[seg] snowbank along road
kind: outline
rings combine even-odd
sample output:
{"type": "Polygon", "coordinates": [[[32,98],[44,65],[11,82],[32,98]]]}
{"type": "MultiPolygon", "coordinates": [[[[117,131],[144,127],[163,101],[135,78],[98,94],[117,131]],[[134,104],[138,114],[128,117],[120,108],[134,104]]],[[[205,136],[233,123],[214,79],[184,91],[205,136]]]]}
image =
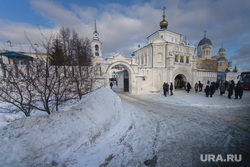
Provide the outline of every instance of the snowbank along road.
{"type": "Polygon", "coordinates": [[[30,118],[15,122],[2,128],[0,135],[1,145],[1,166],[53,166],[76,167],[88,166],[91,167],[144,166],[155,167],[153,166],[165,167],[182,166],[189,167],[193,166],[220,165],[216,162],[200,162],[200,153],[209,153],[215,156],[220,155],[224,156],[235,153],[242,154],[242,161],[233,163],[234,166],[246,166],[250,164],[249,160],[250,140],[250,92],[246,92],[241,100],[229,99],[225,96],[219,96],[217,91],[213,98],[206,98],[203,93],[197,93],[191,92],[188,94],[183,90],[176,91],[173,96],[164,97],[162,94],[138,95],[133,95],[115,90],[115,93],[106,88],[92,94],[82,102],[68,108],[68,112],[57,113],[47,117],[30,118]]]}
{"type": "MultiPolygon", "coordinates": [[[[211,163],[201,162],[199,153],[206,153],[209,151],[214,154],[226,154],[239,153],[243,154],[244,164],[248,164],[247,159],[249,155],[250,145],[249,116],[249,105],[247,101],[250,96],[241,101],[230,101],[225,97],[216,96],[207,100],[203,93],[196,94],[192,93],[188,94],[184,91],[176,92],[174,96],[169,97],[164,97],[160,94],[148,95],[133,95],[116,91],[116,92],[122,100],[124,111],[124,115],[121,122],[114,127],[110,132],[105,135],[100,137],[89,149],[82,160],[72,166],[78,166],[81,164],[87,166],[144,166],[186,166],[200,166],[211,165],[211,163]]],[[[234,163],[235,166],[243,164],[234,163]]],[[[212,165],[218,165],[216,161],[212,165]]]]}

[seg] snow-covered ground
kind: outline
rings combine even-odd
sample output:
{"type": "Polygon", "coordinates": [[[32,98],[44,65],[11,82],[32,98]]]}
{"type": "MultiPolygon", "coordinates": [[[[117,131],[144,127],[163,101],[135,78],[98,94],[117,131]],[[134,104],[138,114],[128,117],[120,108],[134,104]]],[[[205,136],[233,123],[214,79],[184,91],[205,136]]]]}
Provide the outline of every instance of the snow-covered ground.
{"type": "Polygon", "coordinates": [[[161,94],[133,95],[121,92],[114,87],[115,94],[110,88],[102,88],[86,96],[83,100],[70,103],[60,112],[49,115],[34,116],[29,118],[24,118],[17,114],[0,114],[0,121],[1,125],[0,134],[0,166],[73,166],[78,167],[87,166],[92,167],[99,166],[103,167],[110,166],[193,166],[192,158],[193,158],[192,150],[195,148],[222,148],[226,150],[233,148],[239,149],[244,156],[250,149],[250,91],[245,91],[242,100],[228,99],[226,95],[220,96],[218,92],[211,98],[206,98],[203,92],[195,93],[192,90],[189,94],[182,90],[175,91],[173,96],[169,96],[165,97],[161,94]],[[5,120],[9,121],[8,125],[5,120]]]}

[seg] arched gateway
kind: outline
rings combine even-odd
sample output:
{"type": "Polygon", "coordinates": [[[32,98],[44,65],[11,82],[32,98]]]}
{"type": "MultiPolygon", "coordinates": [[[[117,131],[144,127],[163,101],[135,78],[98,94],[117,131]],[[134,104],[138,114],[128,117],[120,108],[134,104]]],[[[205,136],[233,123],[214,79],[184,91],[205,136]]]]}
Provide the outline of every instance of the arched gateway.
{"type": "Polygon", "coordinates": [[[114,72],[114,67],[118,66],[122,66],[123,68],[116,71],[117,75],[117,80],[118,84],[121,83],[117,86],[120,88],[131,93],[137,93],[135,87],[136,89],[136,83],[135,76],[138,75],[138,66],[134,65],[131,63],[131,59],[127,58],[120,53],[112,57],[108,58],[104,61],[99,63],[101,70],[102,75],[105,79],[105,83],[107,86],[110,82],[110,79],[112,75],[114,72]],[[122,84],[124,85],[121,86],[121,84],[122,84]]]}

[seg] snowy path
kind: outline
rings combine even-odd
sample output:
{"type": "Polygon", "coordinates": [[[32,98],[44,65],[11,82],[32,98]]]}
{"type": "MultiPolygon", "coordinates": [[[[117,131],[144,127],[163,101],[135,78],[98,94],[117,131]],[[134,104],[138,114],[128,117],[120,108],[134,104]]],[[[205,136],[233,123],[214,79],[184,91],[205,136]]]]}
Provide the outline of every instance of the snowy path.
{"type": "MultiPolygon", "coordinates": [[[[223,110],[219,107],[212,107],[216,106],[216,102],[212,102],[213,104],[209,104],[209,100],[216,100],[216,98],[207,99],[203,96],[204,100],[208,100],[207,105],[193,104],[185,104],[182,102],[175,104],[173,102],[178,94],[186,95],[181,92],[176,92],[176,96],[166,98],[158,94],[154,95],[146,95],[140,96],[117,92],[122,100],[124,111],[124,115],[120,122],[107,133],[97,139],[89,146],[83,147],[75,153],[72,157],[75,161],[69,160],[66,164],[70,166],[102,166],[100,167],[110,166],[192,166],[192,149],[197,147],[204,148],[219,148],[228,149],[236,147],[243,153],[247,153],[250,147],[249,114],[249,106],[242,107],[240,113],[235,115],[236,108],[232,106],[227,107],[223,110]],[[232,118],[236,115],[236,119],[232,118]]],[[[193,94],[196,98],[200,98],[198,94],[193,94]]],[[[182,100],[188,100],[183,97],[182,100]]]]}

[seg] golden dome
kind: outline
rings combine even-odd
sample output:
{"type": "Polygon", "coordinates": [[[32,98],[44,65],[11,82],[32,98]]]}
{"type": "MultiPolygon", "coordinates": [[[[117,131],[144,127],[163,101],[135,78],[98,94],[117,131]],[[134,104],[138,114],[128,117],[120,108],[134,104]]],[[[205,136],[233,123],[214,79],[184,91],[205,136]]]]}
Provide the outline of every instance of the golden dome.
{"type": "Polygon", "coordinates": [[[168,24],[169,23],[165,20],[164,20],[160,22],[160,25],[161,29],[167,28],[168,24]]]}
{"type": "MultiPolygon", "coordinates": [[[[165,19],[165,11],[163,13],[163,19],[160,23],[161,30],[162,29],[167,29],[168,23],[165,19]]],[[[165,10],[165,6],[164,9],[165,10]]]]}

